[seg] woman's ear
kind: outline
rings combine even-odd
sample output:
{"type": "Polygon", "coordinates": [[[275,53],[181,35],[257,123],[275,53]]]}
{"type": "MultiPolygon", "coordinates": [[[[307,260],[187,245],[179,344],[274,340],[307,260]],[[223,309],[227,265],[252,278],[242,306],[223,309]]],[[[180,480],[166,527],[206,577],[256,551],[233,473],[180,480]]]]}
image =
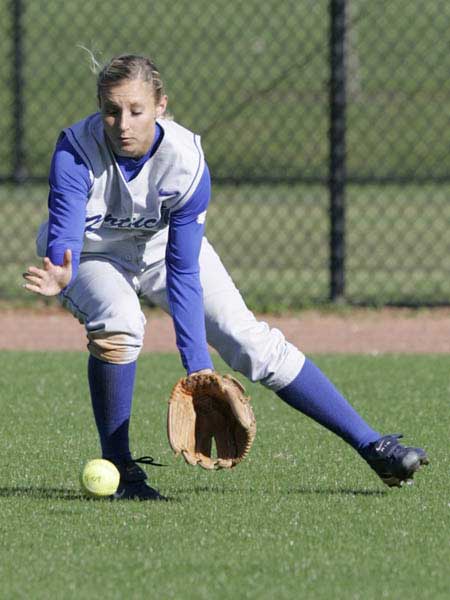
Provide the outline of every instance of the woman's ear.
{"type": "Polygon", "coordinates": [[[159,118],[163,116],[166,110],[168,101],[168,97],[167,95],[163,95],[160,100],[156,107],[156,118],[159,118]]]}

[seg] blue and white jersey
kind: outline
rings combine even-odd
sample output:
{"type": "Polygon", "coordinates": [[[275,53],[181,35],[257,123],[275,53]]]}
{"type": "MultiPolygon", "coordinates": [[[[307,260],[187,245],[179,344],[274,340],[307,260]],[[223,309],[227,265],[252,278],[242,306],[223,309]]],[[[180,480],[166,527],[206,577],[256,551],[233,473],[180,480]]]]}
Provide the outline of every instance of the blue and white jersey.
{"type": "Polygon", "coordinates": [[[65,135],[88,167],[92,184],[86,208],[86,237],[84,251],[95,250],[95,241],[101,241],[126,239],[138,233],[145,237],[150,237],[156,232],[167,227],[169,214],[182,208],[188,201],[198,185],[204,169],[204,158],[199,136],[172,121],[166,120],[157,121],[163,132],[158,147],[151,158],[145,162],[140,171],[130,182],[125,179],[115,156],[105,138],[101,116],[98,112],[64,130],[65,135]]]}

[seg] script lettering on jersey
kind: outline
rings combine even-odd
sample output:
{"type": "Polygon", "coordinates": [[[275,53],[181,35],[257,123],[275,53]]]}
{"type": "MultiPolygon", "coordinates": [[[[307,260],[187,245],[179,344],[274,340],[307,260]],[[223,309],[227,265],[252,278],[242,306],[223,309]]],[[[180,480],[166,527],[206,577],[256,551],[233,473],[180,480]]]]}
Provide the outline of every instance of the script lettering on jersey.
{"type": "Polygon", "coordinates": [[[99,214],[88,217],[86,219],[85,231],[95,231],[101,227],[102,225],[109,228],[126,229],[141,229],[154,230],[160,229],[168,224],[170,211],[163,206],[161,210],[161,215],[159,218],[142,216],[135,218],[131,218],[127,217],[123,218],[118,218],[109,213],[105,215],[99,214]]]}

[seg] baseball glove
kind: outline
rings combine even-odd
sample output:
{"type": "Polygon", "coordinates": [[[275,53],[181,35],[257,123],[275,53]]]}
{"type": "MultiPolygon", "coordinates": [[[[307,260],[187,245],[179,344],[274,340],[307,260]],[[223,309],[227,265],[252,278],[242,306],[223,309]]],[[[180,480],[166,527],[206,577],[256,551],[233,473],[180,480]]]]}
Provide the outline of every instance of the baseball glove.
{"type": "Polygon", "coordinates": [[[232,468],[246,457],[253,443],[256,432],[256,423],[250,400],[241,384],[230,375],[222,376],[216,373],[198,373],[180,379],[173,388],[169,401],[167,426],[169,442],[174,452],[182,455],[189,465],[198,465],[206,469],[232,468]],[[213,437],[215,441],[217,458],[211,456],[213,437]]]}

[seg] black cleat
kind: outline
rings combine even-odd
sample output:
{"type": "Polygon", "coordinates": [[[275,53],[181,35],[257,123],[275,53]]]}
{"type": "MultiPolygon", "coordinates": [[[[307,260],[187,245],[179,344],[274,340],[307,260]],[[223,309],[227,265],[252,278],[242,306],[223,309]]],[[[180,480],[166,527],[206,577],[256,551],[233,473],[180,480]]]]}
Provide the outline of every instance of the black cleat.
{"type": "Polygon", "coordinates": [[[405,482],[411,484],[413,479],[414,473],[423,465],[427,465],[429,461],[426,453],[422,448],[406,447],[401,445],[398,440],[403,434],[392,434],[384,436],[375,442],[371,443],[365,450],[361,452],[361,456],[365,459],[371,468],[377,473],[384,483],[390,487],[401,487],[405,482]]]}
{"type": "Polygon", "coordinates": [[[116,464],[120,474],[120,482],[117,490],[110,498],[113,500],[138,500],[143,501],[150,500],[165,501],[168,499],[163,496],[156,490],[146,484],[147,475],[137,463],[154,465],[155,466],[163,466],[158,463],[155,463],[152,457],[143,457],[122,463],[116,464]]]}

